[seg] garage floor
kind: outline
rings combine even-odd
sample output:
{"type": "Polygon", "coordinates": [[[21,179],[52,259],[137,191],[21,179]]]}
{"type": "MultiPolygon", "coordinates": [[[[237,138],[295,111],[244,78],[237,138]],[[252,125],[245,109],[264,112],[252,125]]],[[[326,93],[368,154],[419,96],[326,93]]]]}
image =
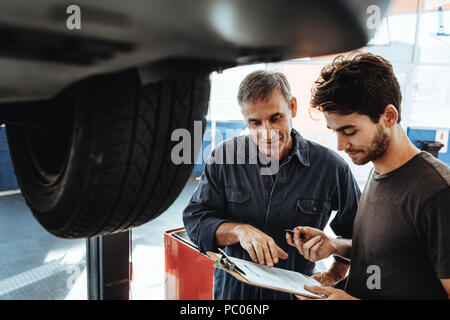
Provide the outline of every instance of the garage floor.
{"type": "Polygon", "coordinates": [[[82,299],[87,296],[86,292],[79,291],[81,296],[76,295],[72,289],[80,289],[81,282],[72,280],[71,276],[76,275],[79,280],[82,276],[86,280],[85,271],[85,240],[66,240],[57,238],[49,234],[35,221],[20,194],[3,195],[0,200],[0,299],[61,299],[78,298],[82,299]]]}
{"type": "MultiPolygon", "coordinates": [[[[36,221],[19,193],[0,196],[0,300],[17,299],[87,299],[86,260],[86,239],[60,239],[46,232],[36,221]]],[[[197,184],[196,176],[192,176],[178,198],[164,214],[149,223],[132,230],[132,255],[134,278],[131,287],[131,299],[164,299],[164,251],[163,236],[165,231],[183,226],[181,214],[189,200],[197,184]]]]}

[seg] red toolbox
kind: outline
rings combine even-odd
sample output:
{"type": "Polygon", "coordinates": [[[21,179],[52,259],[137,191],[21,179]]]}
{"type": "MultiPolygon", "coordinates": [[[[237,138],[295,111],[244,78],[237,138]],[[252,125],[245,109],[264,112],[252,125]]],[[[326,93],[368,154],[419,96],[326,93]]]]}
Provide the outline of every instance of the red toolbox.
{"type": "Polygon", "coordinates": [[[212,260],[198,251],[196,245],[191,242],[184,228],[180,228],[164,232],[165,258],[165,299],[172,300],[211,300],[213,296],[213,277],[214,269],[212,260]]]}

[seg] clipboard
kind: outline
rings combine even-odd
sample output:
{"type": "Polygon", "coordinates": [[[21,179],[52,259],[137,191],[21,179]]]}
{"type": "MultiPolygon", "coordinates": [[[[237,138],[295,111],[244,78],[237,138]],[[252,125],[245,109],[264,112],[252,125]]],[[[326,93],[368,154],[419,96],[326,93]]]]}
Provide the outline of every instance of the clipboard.
{"type": "MultiPolygon", "coordinates": [[[[242,270],[237,264],[232,261],[233,259],[236,261],[241,259],[232,258],[228,257],[224,251],[219,248],[219,254],[209,251],[206,252],[207,256],[214,261],[213,266],[220,269],[224,270],[238,280],[249,285],[282,292],[298,295],[304,296],[310,298],[324,298],[324,296],[322,295],[315,294],[306,290],[306,289],[301,290],[297,287],[298,288],[290,288],[288,287],[282,288],[282,286],[274,286],[251,281],[248,281],[246,271],[242,270]]],[[[306,275],[296,272],[273,267],[271,270],[279,270],[286,273],[298,274],[299,279],[306,278],[315,285],[323,286],[319,282],[306,275]]],[[[263,267],[257,264],[252,262],[246,261],[245,263],[251,266],[253,265],[259,268],[266,268],[269,270],[268,266],[263,267]]]]}

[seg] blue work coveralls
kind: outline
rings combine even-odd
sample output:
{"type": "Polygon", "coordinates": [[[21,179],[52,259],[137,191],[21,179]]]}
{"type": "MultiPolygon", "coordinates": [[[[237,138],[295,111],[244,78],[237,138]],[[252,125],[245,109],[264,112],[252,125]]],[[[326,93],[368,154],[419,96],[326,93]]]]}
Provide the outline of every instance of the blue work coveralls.
{"type": "MultiPolygon", "coordinates": [[[[278,246],[288,253],[289,258],[285,260],[279,259],[277,267],[312,275],[315,264],[304,259],[295,248],[287,244],[285,236],[285,229],[292,229],[298,226],[309,226],[323,230],[327,223],[333,210],[338,211],[329,225],[336,235],[351,239],[357,206],[361,193],[348,165],[337,153],[323,146],[303,138],[294,128],[291,133],[294,145],[289,153],[280,163],[276,175],[261,175],[261,168],[269,166],[254,160],[252,152],[242,152],[242,146],[256,146],[250,136],[241,136],[225,141],[214,150],[208,160],[198,185],[189,203],[182,214],[185,228],[190,238],[198,247],[200,252],[212,251],[217,252],[218,247],[215,237],[216,230],[222,223],[229,222],[250,224],[272,237],[278,246]],[[219,150],[222,156],[222,161],[216,161],[219,150]],[[229,164],[232,158],[234,162],[229,164]]],[[[239,281],[224,271],[216,268],[214,275],[213,299],[239,299],[248,300],[271,299],[297,299],[294,295],[247,285],[239,281]]],[[[240,243],[224,247],[224,251],[230,256],[252,261],[247,251],[242,248],[240,243]]]]}

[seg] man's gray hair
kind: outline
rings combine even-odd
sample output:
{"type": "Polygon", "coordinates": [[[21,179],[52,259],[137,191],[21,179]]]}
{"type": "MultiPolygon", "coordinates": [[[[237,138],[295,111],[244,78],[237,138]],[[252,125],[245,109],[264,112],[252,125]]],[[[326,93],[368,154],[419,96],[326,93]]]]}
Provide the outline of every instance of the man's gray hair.
{"type": "Polygon", "coordinates": [[[279,72],[268,71],[264,70],[259,70],[251,73],[244,78],[240,85],[238,95],[238,103],[242,108],[244,103],[250,101],[254,103],[259,100],[266,101],[269,99],[275,90],[279,90],[289,104],[292,98],[290,86],[285,75],[279,72]]]}

